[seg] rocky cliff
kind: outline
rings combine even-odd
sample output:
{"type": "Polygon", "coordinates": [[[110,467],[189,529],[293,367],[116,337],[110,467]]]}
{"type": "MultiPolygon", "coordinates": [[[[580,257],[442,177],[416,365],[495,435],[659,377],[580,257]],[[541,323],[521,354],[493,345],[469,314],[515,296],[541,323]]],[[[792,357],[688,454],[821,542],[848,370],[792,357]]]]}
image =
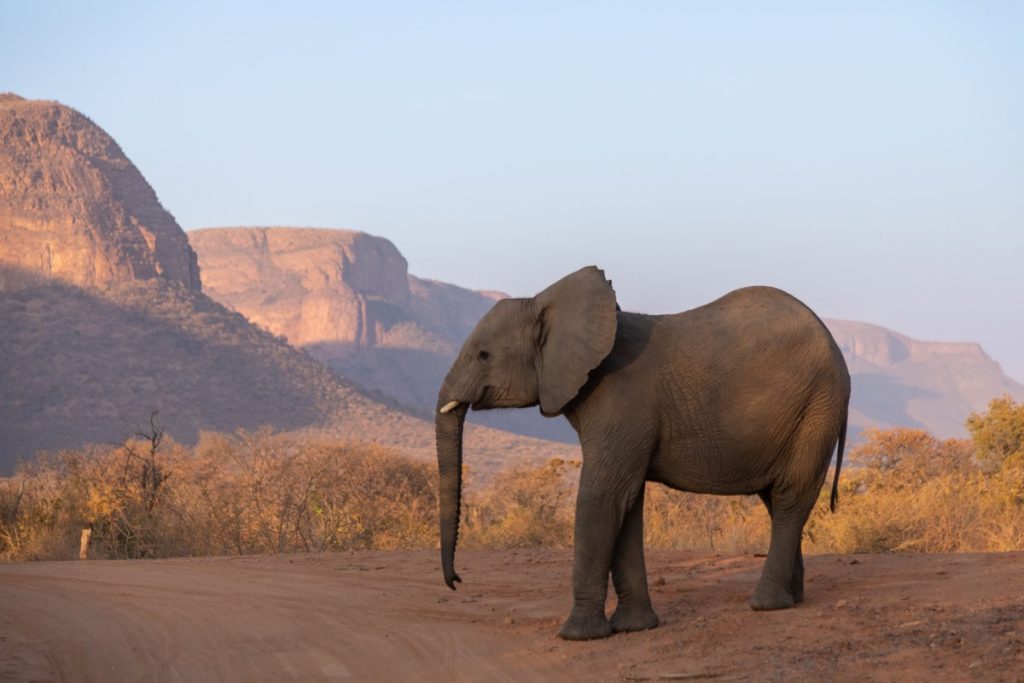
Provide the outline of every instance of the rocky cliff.
{"type": "Polygon", "coordinates": [[[179,226],[160,204],[155,193],[113,139],[81,113],[55,102],[26,100],[8,93],[0,96],[0,263],[9,267],[5,279],[0,281],[0,290],[17,289],[38,276],[87,287],[102,287],[139,280],[161,279],[198,292],[200,284],[196,258],[179,226]]]}
{"type": "Polygon", "coordinates": [[[866,427],[912,426],[925,429],[940,437],[965,436],[965,418],[973,411],[983,411],[992,398],[1008,393],[1017,400],[1024,400],[1024,386],[1005,375],[1000,366],[977,343],[933,342],[917,340],[879,326],[861,322],[826,320],[827,324],[843,352],[852,375],[851,428],[857,431],[866,427]]]}
{"type": "Polygon", "coordinates": [[[409,275],[406,260],[389,240],[356,231],[335,229],[242,227],[191,230],[187,236],[199,256],[204,285],[210,294],[254,322],[328,362],[374,348],[399,348],[454,353],[473,326],[501,294],[478,292],[409,275]]]}
{"type": "MultiPolygon", "coordinates": [[[[265,329],[288,340],[365,388],[378,391],[426,417],[432,414],[441,382],[462,343],[479,320],[503,294],[477,291],[409,275],[406,260],[389,240],[360,232],[334,229],[240,227],[191,230],[187,236],[198,255],[206,293],[265,329]]],[[[469,414],[471,422],[574,444],[577,436],[563,420],[544,420],[534,411],[497,411],[469,414]]]]}

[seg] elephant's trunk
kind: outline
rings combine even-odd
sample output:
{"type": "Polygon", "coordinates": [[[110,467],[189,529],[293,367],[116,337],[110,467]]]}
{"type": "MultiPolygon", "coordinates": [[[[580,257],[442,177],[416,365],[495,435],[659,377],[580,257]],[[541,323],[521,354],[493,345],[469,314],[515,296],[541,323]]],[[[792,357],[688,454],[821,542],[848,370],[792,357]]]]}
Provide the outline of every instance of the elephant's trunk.
{"type": "Polygon", "coordinates": [[[436,442],[439,476],[441,556],[443,574],[445,583],[454,590],[454,583],[462,581],[454,571],[454,557],[457,541],[461,502],[463,431],[464,423],[468,406],[463,403],[442,413],[439,408],[436,417],[436,442]]]}

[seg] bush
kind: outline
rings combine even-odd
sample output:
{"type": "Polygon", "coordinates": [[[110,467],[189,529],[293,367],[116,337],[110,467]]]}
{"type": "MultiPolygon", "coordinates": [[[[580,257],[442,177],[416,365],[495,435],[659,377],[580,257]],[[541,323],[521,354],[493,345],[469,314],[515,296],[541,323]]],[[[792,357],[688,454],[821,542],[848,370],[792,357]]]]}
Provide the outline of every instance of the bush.
{"type": "Polygon", "coordinates": [[[954,439],[940,441],[919,429],[865,430],[864,441],[850,452],[850,468],[845,469],[841,483],[841,509],[839,514],[829,515],[822,504],[814,511],[807,529],[811,549],[818,552],[878,552],[901,551],[942,552],[992,551],[1024,548],[1024,500],[1020,495],[1020,472],[1015,468],[994,469],[985,466],[978,441],[954,439]]]}
{"type": "Polygon", "coordinates": [[[653,549],[735,553],[762,552],[767,548],[770,530],[770,519],[764,506],[757,496],[729,497],[684,493],[648,482],[644,513],[645,531],[645,545],[653,549]]]}
{"type": "Polygon", "coordinates": [[[203,434],[194,450],[161,442],[149,453],[146,442],[130,442],[118,447],[62,452],[21,468],[15,477],[0,481],[0,556],[9,559],[67,559],[76,556],[81,528],[92,527],[92,556],[123,559],[191,555],[271,553],[368,548],[428,547],[437,543],[437,498],[434,468],[374,446],[343,444],[264,431],[234,435],[203,434]]]}
{"type": "MultiPolygon", "coordinates": [[[[194,449],[166,440],[155,426],[150,433],[117,446],[64,451],[43,456],[0,483],[0,558],[11,560],[76,558],[81,528],[92,527],[92,556],[106,558],[139,558],[190,555],[306,552],[327,550],[436,548],[438,543],[438,501],[436,467],[375,446],[339,443],[319,437],[261,431],[231,435],[203,433],[194,449]]],[[[1024,549],[1024,408],[1005,398],[993,401],[987,413],[970,417],[971,440],[939,440],[918,429],[867,430],[861,443],[850,451],[840,484],[841,501],[838,514],[828,512],[830,474],[805,529],[807,553],[992,551],[1024,549]]],[[[540,468],[509,468],[478,492],[468,486],[463,503],[461,546],[480,548],[571,547],[578,462],[554,460],[540,468]]],[[[645,541],[648,548],[728,552],[764,552],[768,545],[770,520],[758,497],[718,497],[680,493],[649,482],[645,504],[645,541]]]]}
{"type": "Polygon", "coordinates": [[[576,483],[578,476],[579,463],[556,459],[539,468],[513,468],[500,473],[480,495],[469,497],[464,508],[462,523],[464,546],[480,548],[570,547],[572,542],[573,516],[576,483]]]}

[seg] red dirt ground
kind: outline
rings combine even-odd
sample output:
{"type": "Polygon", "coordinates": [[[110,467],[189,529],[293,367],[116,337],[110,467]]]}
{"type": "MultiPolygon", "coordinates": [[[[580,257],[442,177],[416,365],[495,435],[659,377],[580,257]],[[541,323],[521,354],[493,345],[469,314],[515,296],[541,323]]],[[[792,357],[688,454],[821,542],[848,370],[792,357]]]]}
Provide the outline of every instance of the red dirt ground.
{"type": "Polygon", "coordinates": [[[563,642],[554,636],[569,607],[571,558],[566,550],[459,552],[456,565],[465,581],[456,593],[443,587],[436,552],[417,551],[138,561],[43,562],[0,566],[0,680],[208,680],[527,681],[576,680],[937,681],[1024,681],[1024,552],[994,554],[817,556],[807,558],[807,601],[794,610],[760,613],[746,607],[764,559],[747,556],[705,556],[676,552],[647,553],[653,600],[663,624],[656,630],[583,643],[563,642]]]}

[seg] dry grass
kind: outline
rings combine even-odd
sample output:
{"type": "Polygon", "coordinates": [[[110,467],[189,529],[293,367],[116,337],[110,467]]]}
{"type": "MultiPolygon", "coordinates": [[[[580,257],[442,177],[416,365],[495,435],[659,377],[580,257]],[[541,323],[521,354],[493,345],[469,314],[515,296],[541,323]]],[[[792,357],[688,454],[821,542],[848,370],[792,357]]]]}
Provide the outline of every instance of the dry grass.
{"type": "Polygon", "coordinates": [[[136,558],[190,555],[271,553],[302,551],[424,547],[435,543],[437,524],[436,476],[429,465],[403,458],[375,446],[345,445],[319,439],[277,435],[265,431],[231,436],[203,433],[195,449],[164,442],[153,454],[148,441],[136,441],[114,448],[59,452],[21,469],[15,477],[0,481],[0,550],[7,559],[66,559],[76,556],[81,528],[92,526],[92,555],[104,558],[136,558]]]}
{"type": "Polygon", "coordinates": [[[866,443],[852,451],[851,458],[856,466],[844,471],[841,486],[842,503],[839,514],[829,515],[822,497],[807,527],[810,550],[817,552],[892,552],[896,551],[951,552],[1002,551],[1024,549],[1024,469],[1011,461],[996,469],[980,466],[973,442],[962,440],[940,441],[919,430],[896,429],[885,432],[870,432],[866,443]],[[877,457],[880,444],[892,453],[899,453],[897,446],[907,446],[895,463],[881,464],[877,457]]]}
{"type": "MultiPolygon", "coordinates": [[[[79,533],[87,525],[93,529],[91,555],[102,559],[360,549],[432,548],[437,546],[437,487],[435,467],[375,446],[344,444],[322,437],[256,431],[229,435],[204,433],[195,447],[187,448],[152,435],[114,447],[62,451],[39,459],[0,483],[0,558],[9,560],[68,559],[77,556],[79,533]]],[[[991,430],[983,431],[986,440],[938,440],[918,430],[867,431],[864,442],[852,450],[843,472],[839,513],[828,512],[828,482],[806,527],[806,553],[1003,551],[1024,549],[1024,468],[1020,445],[1003,448],[1005,458],[993,458],[991,448],[978,455],[991,441],[991,430]]],[[[508,469],[479,491],[470,485],[464,502],[461,541],[463,548],[570,547],[578,462],[556,459],[544,466],[508,469]]],[[[646,491],[645,530],[647,547],[737,553],[766,551],[770,519],[757,497],[716,497],[679,493],[651,483],[646,491]]]]}

